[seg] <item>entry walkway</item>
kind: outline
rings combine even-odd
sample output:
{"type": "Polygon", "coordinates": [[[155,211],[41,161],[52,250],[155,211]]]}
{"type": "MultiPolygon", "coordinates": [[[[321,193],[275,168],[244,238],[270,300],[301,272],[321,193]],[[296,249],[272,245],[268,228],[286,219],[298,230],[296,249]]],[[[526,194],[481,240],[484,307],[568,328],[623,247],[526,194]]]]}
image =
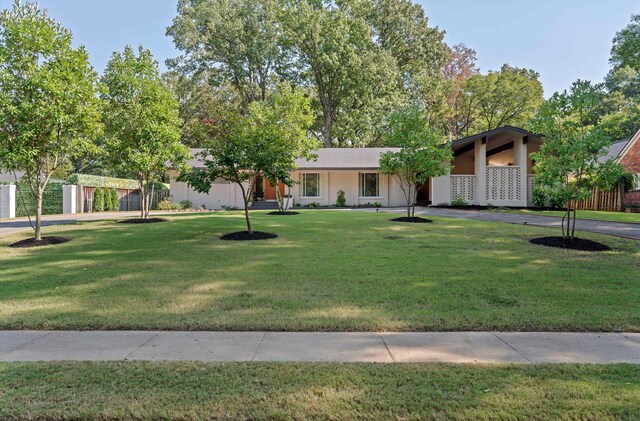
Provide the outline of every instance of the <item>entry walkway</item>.
{"type": "Polygon", "coordinates": [[[397,333],[335,332],[194,332],[172,331],[0,331],[0,361],[111,360],[186,361],[315,361],[352,362],[440,362],[463,363],[629,363],[640,364],[640,333],[456,332],[419,332],[397,333]]]}

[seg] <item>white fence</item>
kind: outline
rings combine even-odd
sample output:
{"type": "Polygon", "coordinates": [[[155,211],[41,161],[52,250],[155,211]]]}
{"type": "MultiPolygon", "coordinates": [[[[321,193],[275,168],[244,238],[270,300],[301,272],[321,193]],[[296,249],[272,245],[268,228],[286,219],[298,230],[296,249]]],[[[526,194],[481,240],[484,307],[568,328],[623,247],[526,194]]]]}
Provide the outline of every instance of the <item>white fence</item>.
{"type": "Polygon", "coordinates": [[[472,203],[475,197],[475,181],[476,177],[473,175],[451,175],[451,199],[461,199],[467,202],[472,203]]]}

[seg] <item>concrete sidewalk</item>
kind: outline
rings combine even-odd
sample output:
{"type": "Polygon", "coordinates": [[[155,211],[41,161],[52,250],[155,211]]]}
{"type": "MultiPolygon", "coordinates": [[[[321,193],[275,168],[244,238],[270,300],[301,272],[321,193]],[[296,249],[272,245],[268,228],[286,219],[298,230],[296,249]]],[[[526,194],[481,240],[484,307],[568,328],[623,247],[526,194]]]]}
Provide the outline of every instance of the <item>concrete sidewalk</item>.
{"type": "Polygon", "coordinates": [[[324,361],[347,362],[424,362],[487,363],[628,363],[640,364],[640,333],[465,332],[354,333],[350,332],[193,332],[169,331],[0,331],[0,361],[111,360],[190,361],[324,361]]]}

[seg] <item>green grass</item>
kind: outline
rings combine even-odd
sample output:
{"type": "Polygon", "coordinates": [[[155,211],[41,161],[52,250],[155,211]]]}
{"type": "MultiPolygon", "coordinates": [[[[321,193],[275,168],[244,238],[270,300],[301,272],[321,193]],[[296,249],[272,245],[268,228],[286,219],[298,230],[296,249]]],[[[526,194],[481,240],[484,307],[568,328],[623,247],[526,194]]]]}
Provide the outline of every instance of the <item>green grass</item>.
{"type": "Polygon", "coordinates": [[[530,244],[527,239],[544,235],[557,235],[559,230],[480,221],[434,218],[435,224],[391,223],[392,215],[381,213],[315,210],[292,216],[273,216],[254,212],[255,229],[280,234],[276,240],[252,242],[220,241],[221,234],[243,229],[242,213],[186,214],[172,217],[169,223],[143,225],[118,224],[108,221],[45,228],[48,234],[65,235],[73,240],[65,244],[34,249],[11,249],[5,245],[27,236],[28,232],[0,240],[0,329],[116,329],[377,331],[381,330],[640,331],[640,246],[634,241],[587,233],[579,236],[601,241],[615,249],[611,252],[590,253],[548,248],[530,244]]]}
{"type": "MultiPolygon", "coordinates": [[[[640,223],[640,213],[612,212],[599,211],[581,210],[577,210],[576,215],[578,219],[587,219],[615,222],[636,223],[640,223]]],[[[564,216],[565,212],[561,210],[542,210],[520,209],[512,209],[498,208],[492,211],[509,213],[524,214],[550,216],[555,216],[560,217],[564,216]]]]}
{"type": "Polygon", "coordinates": [[[437,419],[529,419],[534,420],[563,419],[636,419],[640,413],[640,367],[629,365],[555,365],[497,366],[422,364],[385,365],[381,364],[229,363],[160,363],[138,362],[76,363],[0,363],[0,419],[11,419],[86,420],[157,419],[199,420],[204,419],[247,419],[264,420],[287,419],[437,419]]]}

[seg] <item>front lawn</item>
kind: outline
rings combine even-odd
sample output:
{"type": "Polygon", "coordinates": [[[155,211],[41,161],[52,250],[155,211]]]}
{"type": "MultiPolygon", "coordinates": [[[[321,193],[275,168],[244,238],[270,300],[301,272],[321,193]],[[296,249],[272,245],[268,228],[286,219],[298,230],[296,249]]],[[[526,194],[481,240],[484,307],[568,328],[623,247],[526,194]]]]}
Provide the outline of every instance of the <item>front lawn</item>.
{"type": "Polygon", "coordinates": [[[611,252],[591,253],[549,248],[528,243],[529,238],[560,233],[555,229],[436,217],[431,225],[390,222],[394,215],[370,212],[309,210],[293,216],[274,216],[254,212],[255,229],[280,234],[278,239],[248,242],[220,241],[219,235],[243,229],[243,213],[183,214],[159,224],[129,225],[106,221],[45,228],[46,233],[72,238],[67,244],[30,249],[13,249],[5,246],[31,233],[0,239],[0,329],[116,329],[377,331],[381,330],[640,331],[640,247],[636,241],[586,233],[579,236],[600,241],[614,248],[611,252]]]}
{"type": "Polygon", "coordinates": [[[165,363],[133,362],[67,363],[0,363],[0,419],[72,419],[76,420],[167,419],[193,420],[210,419],[250,419],[255,420],[294,419],[376,420],[387,419],[419,420],[432,419],[524,419],[531,420],[568,419],[636,419],[640,411],[640,367],[631,365],[495,365],[395,364],[223,363],[165,363]]]}
{"type": "MultiPolygon", "coordinates": [[[[578,219],[587,219],[615,222],[636,223],[640,223],[640,213],[613,212],[582,210],[577,210],[576,215],[578,219]]],[[[521,209],[512,209],[498,208],[491,211],[521,214],[551,216],[562,217],[565,215],[565,211],[559,210],[543,210],[521,209]]]]}

